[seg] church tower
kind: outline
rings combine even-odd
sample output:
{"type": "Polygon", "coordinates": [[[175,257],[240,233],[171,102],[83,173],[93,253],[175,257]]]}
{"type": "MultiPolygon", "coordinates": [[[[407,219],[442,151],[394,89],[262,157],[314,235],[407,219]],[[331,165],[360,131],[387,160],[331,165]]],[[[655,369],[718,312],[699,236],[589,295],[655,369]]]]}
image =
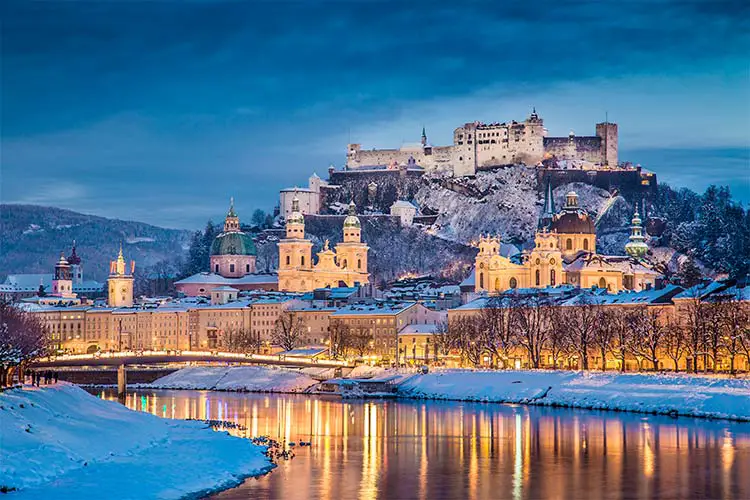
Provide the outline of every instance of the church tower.
{"type": "Polygon", "coordinates": [[[648,246],[645,242],[645,239],[642,233],[642,221],[638,212],[637,205],[631,223],[631,234],[629,237],[629,241],[625,246],[625,250],[628,255],[637,259],[643,258],[646,254],[648,250],[648,246]]]}
{"type": "Polygon", "coordinates": [[[279,291],[305,291],[312,285],[312,249],[313,243],[305,238],[305,226],[304,217],[300,210],[299,198],[295,195],[292,201],[292,211],[286,222],[286,237],[278,242],[279,258],[278,274],[279,280],[279,291]]]}
{"type": "Polygon", "coordinates": [[[71,269],[69,263],[62,252],[60,258],[55,267],[54,278],[52,282],[52,291],[53,295],[63,298],[75,298],[76,296],[72,290],[73,281],[71,275],[71,269]]]}
{"type": "Polygon", "coordinates": [[[133,289],[135,262],[131,260],[129,272],[124,258],[121,244],[117,260],[110,262],[110,272],[108,280],[108,305],[111,307],[131,307],[133,304],[133,289]]]}
{"type": "Polygon", "coordinates": [[[367,258],[369,247],[361,241],[361,224],[356,212],[356,206],[352,200],[349,205],[349,209],[348,214],[344,221],[343,228],[343,242],[336,246],[336,254],[337,262],[340,268],[347,273],[346,278],[347,286],[353,286],[355,282],[362,284],[369,282],[367,258]]]}
{"type": "Polygon", "coordinates": [[[77,255],[76,250],[76,243],[73,239],[72,250],[70,256],[68,256],[67,260],[70,266],[71,274],[71,278],[74,284],[79,285],[83,283],[83,268],[81,258],[77,255]]]}

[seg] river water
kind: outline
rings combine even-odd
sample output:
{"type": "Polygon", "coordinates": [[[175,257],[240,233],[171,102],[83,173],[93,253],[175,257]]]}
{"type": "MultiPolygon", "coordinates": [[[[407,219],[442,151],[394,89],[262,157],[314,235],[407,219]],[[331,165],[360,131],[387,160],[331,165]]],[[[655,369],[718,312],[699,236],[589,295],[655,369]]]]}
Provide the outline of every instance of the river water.
{"type": "MultiPolygon", "coordinates": [[[[282,462],[272,473],[213,496],[217,499],[271,498],[376,499],[510,499],[683,498],[750,499],[750,423],[620,413],[476,403],[391,400],[365,401],[296,395],[251,394],[198,391],[134,390],[129,393],[125,403],[130,408],[168,418],[216,420],[239,424],[228,432],[247,437],[265,435],[294,444],[295,458],[282,462]],[[311,442],[310,446],[299,447],[298,442],[311,442]]],[[[117,399],[111,391],[96,391],[102,398],[117,399]]]]}

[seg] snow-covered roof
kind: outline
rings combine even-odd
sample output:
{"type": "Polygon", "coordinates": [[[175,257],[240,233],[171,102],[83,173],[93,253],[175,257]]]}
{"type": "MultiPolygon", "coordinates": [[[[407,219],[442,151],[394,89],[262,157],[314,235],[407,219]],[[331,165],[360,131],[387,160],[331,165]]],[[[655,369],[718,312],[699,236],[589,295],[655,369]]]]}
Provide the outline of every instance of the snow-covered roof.
{"type": "Polygon", "coordinates": [[[713,281],[707,284],[699,284],[686,289],[682,292],[674,297],[676,299],[683,299],[702,298],[728,287],[728,283],[718,280],[717,281],[713,281]]]}
{"type": "Polygon", "coordinates": [[[459,286],[462,287],[475,287],[476,283],[476,274],[475,269],[473,266],[470,272],[470,273],[467,277],[467,278],[462,281],[459,286]]]}
{"type": "MultiPolygon", "coordinates": [[[[52,273],[33,273],[29,274],[12,274],[7,276],[3,284],[3,290],[8,292],[35,291],[39,289],[40,283],[46,289],[52,288],[51,287],[54,276],[52,273]]],[[[88,291],[98,292],[104,290],[104,284],[93,280],[87,280],[79,284],[73,283],[73,291],[83,292],[88,291]]]]}
{"type": "Polygon", "coordinates": [[[380,303],[376,304],[362,304],[350,305],[339,309],[331,316],[373,315],[393,315],[401,313],[412,307],[416,306],[417,302],[405,302],[407,303],[384,304],[380,303]]]}
{"type": "Polygon", "coordinates": [[[222,286],[214,288],[210,291],[214,292],[238,292],[239,290],[230,286],[222,286]]]}
{"type": "Polygon", "coordinates": [[[416,209],[415,205],[408,201],[403,200],[399,200],[397,201],[391,205],[391,208],[406,208],[416,210],[416,209]]]}
{"type": "Polygon", "coordinates": [[[438,325],[434,324],[411,324],[404,327],[399,333],[399,335],[418,334],[433,334],[437,332],[438,325]]]}
{"type": "Polygon", "coordinates": [[[274,274],[249,274],[239,278],[226,278],[214,273],[201,272],[175,282],[176,285],[183,284],[230,285],[257,284],[269,284],[278,283],[278,276],[274,274]]]}
{"type": "Polygon", "coordinates": [[[683,289],[675,285],[669,285],[660,289],[652,289],[635,292],[623,292],[615,294],[603,293],[594,296],[590,293],[584,292],[564,302],[563,305],[577,305],[585,302],[602,305],[628,305],[666,303],[683,289]]]}

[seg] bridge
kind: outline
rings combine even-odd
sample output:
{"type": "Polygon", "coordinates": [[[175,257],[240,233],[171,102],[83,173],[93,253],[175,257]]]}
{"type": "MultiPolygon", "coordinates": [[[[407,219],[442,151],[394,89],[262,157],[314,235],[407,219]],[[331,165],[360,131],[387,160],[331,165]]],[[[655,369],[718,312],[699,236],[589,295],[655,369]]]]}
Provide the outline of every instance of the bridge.
{"type": "Polygon", "coordinates": [[[208,351],[122,351],[124,352],[51,356],[39,359],[32,364],[33,368],[93,367],[115,366],[130,365],[147,365],[181,363],[204,362],[247,364],[260,364],[304,368],[314,367],[321,368],[350,368],[354,366],[346,361],[323,359],[318,360],[310,357],[292,356],[282,354],[274,355],[248,354],[208,351]]]}

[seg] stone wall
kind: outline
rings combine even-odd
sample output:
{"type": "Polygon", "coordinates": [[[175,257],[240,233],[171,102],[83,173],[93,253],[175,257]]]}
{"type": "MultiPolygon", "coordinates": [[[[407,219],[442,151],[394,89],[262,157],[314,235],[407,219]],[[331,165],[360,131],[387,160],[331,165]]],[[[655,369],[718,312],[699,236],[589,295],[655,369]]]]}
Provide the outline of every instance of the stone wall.
{"type": "Polygon", "coordinates": [[[418,170],[375,170],[361,171],[352,170],[348,171],[334,171],[330,177],[330,183],[341,187],[323,191],[322,208],[334,203],[347,204],[353,199],[360,213],[364,207],[372,207],[384,213],[389,213],[391,205],[399,200],[411,200],[419,189],[424,171],[418,170]],[[373,181],[377,186],[374,193],[368,187],[373,181]]]}
{"type": "MultiPolygon", "coordinates": [[[[65,381],[80,385],[117,385],[117,367],[111,368],[58,370],[59,379],[65,381]]],[[[175,368],[151,369],[132,369],[126,368],[128,384],[143,383],[150,383],[178,370],[175,368]]]]}

